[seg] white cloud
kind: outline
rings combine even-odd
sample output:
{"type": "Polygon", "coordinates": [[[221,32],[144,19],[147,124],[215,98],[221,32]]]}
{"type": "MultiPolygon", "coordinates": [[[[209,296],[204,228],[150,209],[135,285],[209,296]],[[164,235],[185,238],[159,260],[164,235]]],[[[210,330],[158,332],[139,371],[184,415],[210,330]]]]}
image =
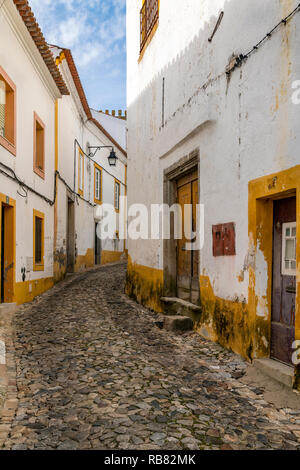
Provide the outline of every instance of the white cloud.
{"type": "Polygon", "coordinates": [[[121,52],[121,48],[118,42],[123,40],[125,36],[125,8],[126,0],[29,0],[31,6],[39,22],[47,41],[52,44],[72,49],[76,62],[80,66],[87,66],[97,58],[101,62],[121,52]]]}

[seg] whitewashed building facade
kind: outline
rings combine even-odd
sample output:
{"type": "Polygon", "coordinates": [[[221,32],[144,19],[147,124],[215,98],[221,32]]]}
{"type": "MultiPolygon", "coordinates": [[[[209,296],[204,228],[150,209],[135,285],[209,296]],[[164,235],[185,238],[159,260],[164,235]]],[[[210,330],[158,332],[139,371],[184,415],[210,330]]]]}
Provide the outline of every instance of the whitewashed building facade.
{"type": "Polygon", "coordinates": [[[118,240],[118,234],[103,247],[95,235],[97,218],[96,209],[105,201],[115,204],[118,217],[126,217],[117,207],[117,195],[126,194],[126,152],[123,148],[126,122],[122,120],[123,127],[120,131],[118,117],[116,140],[91,113],[70,51],[64,51],[68,61],[62,58],[63,51],[56,51],[47,44],[27,0],[6,0],[0,7],[0,232],[1,304],[12,303],[20,304],[29,301],[49,288],[58,280],[63,278],[67,271],[74,272],[99,264],[118,260],[125,253],[124,241],[118,240]],[[107,158],[113,148],[118,158],[115,168],[109,166],[107,158]],[[98,151],[93,162],[89,155],[88,146],[107,147],[98,151]]]}
{"type": "Polygon", "coordinates": [[[177,298],[178,309],[182,308],[182,300],[192,302],[191,310],[196,329],[204,336],[216,341],[249,359],[270,357],[291,365],[294,340],[300,340],[300,295],[299,291],[300,227],[297,215],[300,209],[300,160],[299,105],[295,105],[295,82],[300,79],[299,33],[300,19],[298,1],[287,0],[202,0],[143,0],[137,1],[127,0],[128,96],[128,206],[138,202],[146,205],[178,202],[205,205],[204,248],[191,254],[185,250],[185,240],[129,240],[128,250],[129,258],[127,293],[157,311],[168,310],[172,298],[177,298]]]}

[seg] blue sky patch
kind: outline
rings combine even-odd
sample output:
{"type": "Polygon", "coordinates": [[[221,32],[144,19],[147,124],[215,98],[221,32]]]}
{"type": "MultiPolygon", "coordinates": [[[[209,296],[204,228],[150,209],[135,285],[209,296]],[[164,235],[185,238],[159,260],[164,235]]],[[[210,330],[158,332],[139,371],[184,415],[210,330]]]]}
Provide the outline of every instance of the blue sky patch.
{"type": "Polygon", "coordinates": [[[47,40],[51,44],[71,49],[91,108],[100,109],[126,109],[126,0],[28,0],[47,40]]]}

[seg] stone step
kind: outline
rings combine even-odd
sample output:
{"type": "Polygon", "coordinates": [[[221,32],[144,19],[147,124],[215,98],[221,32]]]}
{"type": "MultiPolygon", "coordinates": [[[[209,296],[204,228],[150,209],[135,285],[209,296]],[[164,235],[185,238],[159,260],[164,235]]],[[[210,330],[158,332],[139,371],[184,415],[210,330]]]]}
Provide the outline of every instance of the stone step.
{"type": "Polygon", "coordinates": [[[173,315],[171,316],[165,316],[164,321],[164,326],[163,324],[164,329],[175,332],[177,331],[184,332],[193,330],[194,323],[192,319],[188,317],[182,316],[177,316],[173,315]]]}
{"type": "Polygon", "coordinates": [[[164,306],[164,314],[170,316],[179,316],[188,317],[192,319],[193,321],[197,321],[202,311],[201,307],[199,306],[183,300],[179,298],[171,297],[162,297],[161,300],[164,306]]]}
{"type": "Polygon", "coordinates": [[[266,358],[267,359],[256,359],[254,362],[254,366],[259,370],[266,375],[283,384],[290,388],[292,388],[294,384],[294,368],[291,366],[282,363],[275,360],[266,358]]]}

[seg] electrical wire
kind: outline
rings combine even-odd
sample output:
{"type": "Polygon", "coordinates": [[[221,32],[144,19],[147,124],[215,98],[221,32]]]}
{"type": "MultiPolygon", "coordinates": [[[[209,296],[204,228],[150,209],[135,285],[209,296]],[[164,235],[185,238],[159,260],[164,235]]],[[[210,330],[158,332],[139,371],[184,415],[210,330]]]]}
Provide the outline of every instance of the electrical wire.
{"type": "MultiPolygon", "coordinates": [[[[94,163],[97,163],[91,156],[86,153],[85,153],[77,139],[76,138],[74,142],[75,144],[75,148],[77,144],[83,154],[90,160],[94,163]]],[[[113,178],[115,178],[115,176],[104,168],[102,167],[101,167],[103,171],[113,178]]],[[[126,184],[120,181],[121,185],[126,188],[126,184]]],[[[75,164],[75,169],[77,166],[75,162],[75,164]]],[[[122,163],[126,166],[123,162],[122,163]]],[[[108,147],[110,147],[109,145],[108,147]]]]}
{"type": "Polygon", "coordinates": [[[84,198],[79,194],[72,190],[71,188],[63,178],[58,171],[55,171],[54,178],[54,195],[52,200],[37,191],[18,178],[14,170],[9,167],[1,162],[0,164],[6,171],[0,169],[0,173],[19,184],[20,188],[23,190],[26,195],[22,195],[18,190],[17,192],[20,196],[24,198],[28,196],[28,192],[30,192],[41,198],[48,204],[52,206],[55,204],[57,196],[57,177],[65,185],[70,192],[91,206],[95,208],[96,204],[94,204],[84,198]],[[8,170],[11,174],[7,173],[8,170]]]}
{"type": "Polygon", "coordinates": [[[242,65],[243,61],[244,62],[256,51],[269,39],[270,39],[272,35],[280,26],[285,25],[296,15],[296,13],[300,12],[300,4],[298,4],[298,6],[288,15],[284,18],[277,24],[273,27],[273,29],[266,34],[261,40],[246,53],[244,54],[240,54],[237,58],[237,60],[235,66],[228,72],[226,73],[231,73],[234,69],[242,65]]]}

